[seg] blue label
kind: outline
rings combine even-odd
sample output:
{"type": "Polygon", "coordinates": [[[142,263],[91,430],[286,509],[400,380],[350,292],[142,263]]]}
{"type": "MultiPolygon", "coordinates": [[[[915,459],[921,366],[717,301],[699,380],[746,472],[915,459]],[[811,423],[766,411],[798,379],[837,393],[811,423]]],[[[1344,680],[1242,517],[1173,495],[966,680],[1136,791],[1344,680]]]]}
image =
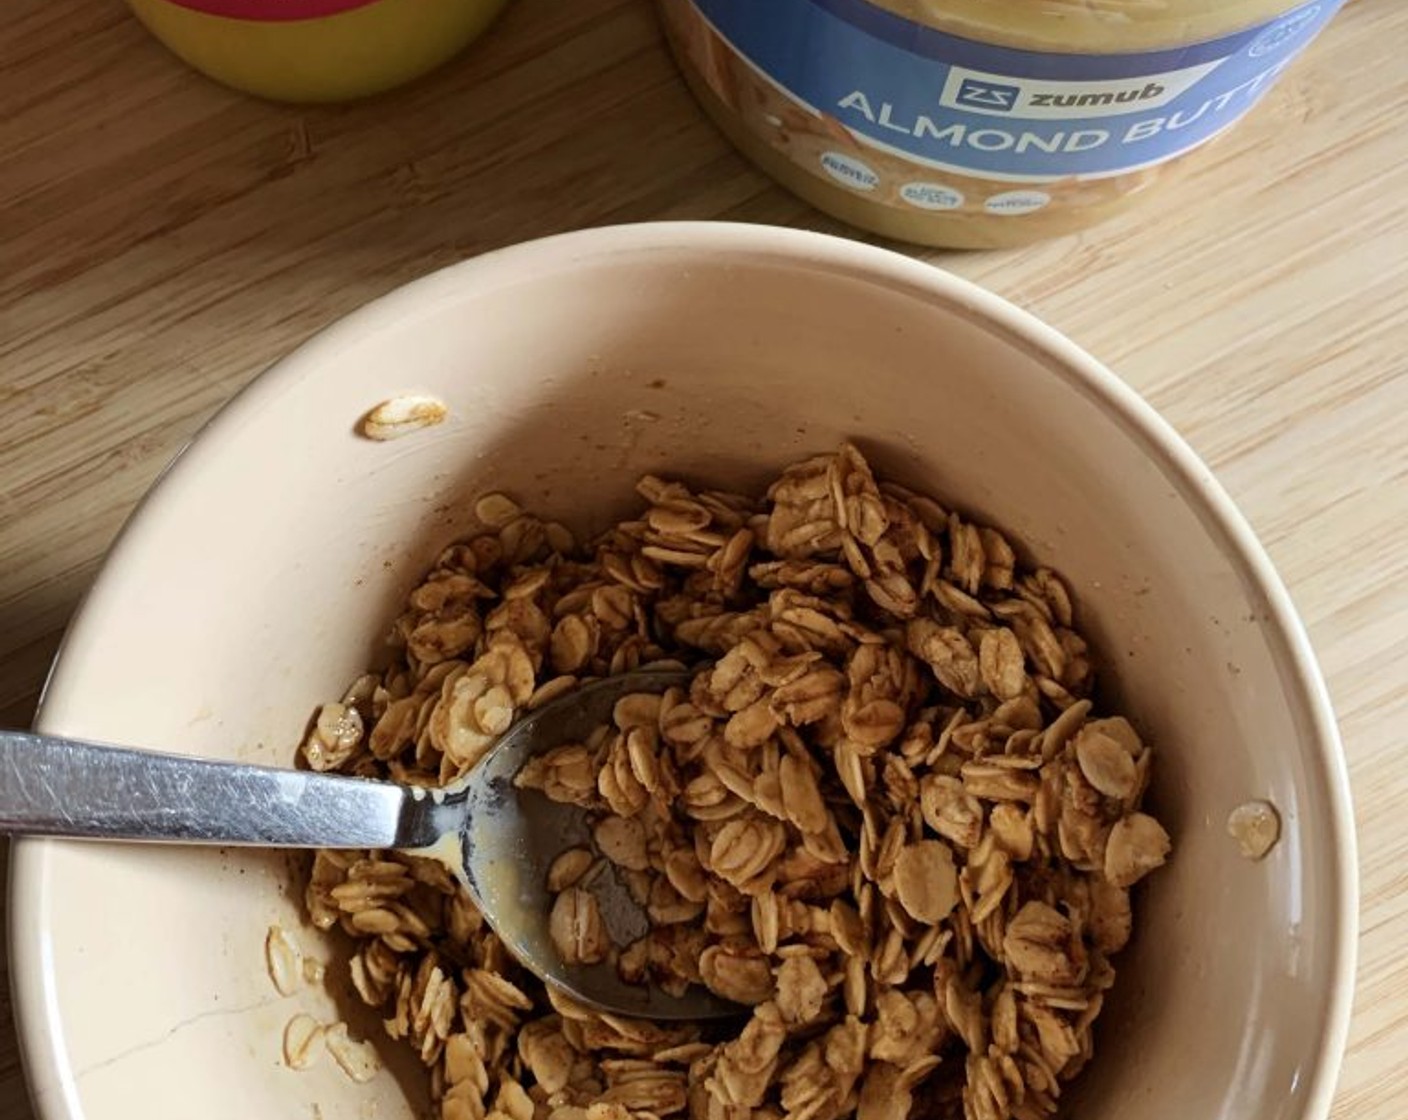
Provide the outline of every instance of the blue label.
{"type": "MultiPolygon", "coordinates": [[[[692,0],[695,7],[735,52],[807,111],[833,121],[870,146],[926,166],[1015,182],[1118,175],[1166,161],[1215,136],[1249,110],[1339,8],[1343,0],[1318,0],[1236,34],[1178,49],[1125,54],[1089,55],[1033,52],[978,43],[911,22],[864,0],[692,0]]],[[[868,191],[865,161],[836,153],[827,175],[868,191]]]]}

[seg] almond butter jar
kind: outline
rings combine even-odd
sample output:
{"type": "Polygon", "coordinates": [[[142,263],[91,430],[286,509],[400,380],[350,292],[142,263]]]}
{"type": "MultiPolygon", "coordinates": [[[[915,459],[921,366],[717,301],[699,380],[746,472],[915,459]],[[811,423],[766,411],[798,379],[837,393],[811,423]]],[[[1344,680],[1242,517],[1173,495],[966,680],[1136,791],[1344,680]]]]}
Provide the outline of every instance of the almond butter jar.
{"type": "Polygon", "coordinates": [[[1251,109],[1335,13],[1341,0],[754,0],[658,0],[668,38],[692,89],[715,122],[761,168],[815,206],[862,229],[896,239],[940,247],[998,247],[1025,243],[1087,227],[1128,206],[1184,156],[1229,128],[1251,109]]]}

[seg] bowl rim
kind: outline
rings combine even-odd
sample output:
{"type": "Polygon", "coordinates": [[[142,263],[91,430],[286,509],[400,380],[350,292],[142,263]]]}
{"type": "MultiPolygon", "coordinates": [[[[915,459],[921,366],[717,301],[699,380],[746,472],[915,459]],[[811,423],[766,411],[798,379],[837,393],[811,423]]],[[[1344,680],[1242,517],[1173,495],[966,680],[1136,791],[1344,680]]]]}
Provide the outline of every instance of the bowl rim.
{"type": "MultiPolygon", "coordinates": [[[[1060,332],[999,295],[925,261],[868,243],[806,230],[730,222],[670,221],[596,227],[518,243],[452,264],[390,290],[328,324],[250,381],[197,430],[160,473],[126,520],[67,628],[41,694],[35,725],[41,727],[78,699],[69,695],[64,666],[85,643],[85,619],[124,582],[143,535],[162,518],[166,498],[198,477],[193,466],[294,383],[312,375],[346,342],[475,288],[493,287],[497,276],[541,274],[622,257],[656,254],[732,255],[760,262],[785,262],[908,291],[928,302],[958,306],[987,326],[1047,358],[1052,371],[1101,406],[1200,507],[1199,514],[1230,563],[1268,607],[1262,629],[1286,666],[1286,680],[1303,696],[1311,722],[1302,740],[1315,776],[1325,789],[1331,813],[1325,824],[1334,852],[1332,975],[1334,984],[1308,1084],[1306,1120],[1328,1118],[1350,1027],[1357,952],[1359,886],[1356,836],[1346,760],[1329,694],[1302,622],[1280,577],[1246,519],[1208,467],[1171,424],[1115,373],[1060,332]]],[[[85,1120],[62,1035],[51,943],[39,916],[49,885],[47,855],[60,840],[16,837],[12,845],[7,906],[11,982],[17,1037],[37,1120],[85,1120]]]]}

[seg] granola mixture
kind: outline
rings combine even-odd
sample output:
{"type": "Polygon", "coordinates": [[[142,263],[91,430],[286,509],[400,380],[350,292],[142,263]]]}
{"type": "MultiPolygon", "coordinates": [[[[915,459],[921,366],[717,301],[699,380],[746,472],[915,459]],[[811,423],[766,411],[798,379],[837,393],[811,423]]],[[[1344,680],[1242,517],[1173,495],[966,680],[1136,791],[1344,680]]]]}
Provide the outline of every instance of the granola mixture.
{"type": "Polygon", "coordinates": [[[649,476],[638,487],[647,508],[580,550],[564,527],[539,521],[499,494],[475,508],[487,531],[444,552],[395,625],[396,663],[320,710],[301,753],[310,767],[432,785],[461,777],[518,715],[586,679],[669,659],[700,666],[690,688],[623,699],[610,727],[531,762],[519,783],[588,811],[595,845],[563,853],[549,872],[554,940],[569,960],[614,962],[624,975],[676,988],[697,982],[752,1009],[732,1026],[661,1025],[598,1014],[548,990],[514,962],[442,865],[388,853],[318,853],[305,894],[313,923],[357,939],[350,975],[358,994],[427,1065],[440,1120],[648,1120],[652,1117],[903,1120],[1035,1120],[1055,1114],[1064,1085],[1092,1058],[1092,1027],[1115,976],[1110,959],[1131,937],[1130,887],[1167,858],[1169,836],[1141,807],[1152,754],[1126,719],[1092,711],[1092,659],[1064,584],[1051,570],[1024,565],[1004,537],[898,485],[877,480],[857,449],[849,445],[790,467],[760,499],[689,488],[649,476]],[[653,931],[631,946],[610,945],[589,883],[605,859],[649,911],[653,931]]]}

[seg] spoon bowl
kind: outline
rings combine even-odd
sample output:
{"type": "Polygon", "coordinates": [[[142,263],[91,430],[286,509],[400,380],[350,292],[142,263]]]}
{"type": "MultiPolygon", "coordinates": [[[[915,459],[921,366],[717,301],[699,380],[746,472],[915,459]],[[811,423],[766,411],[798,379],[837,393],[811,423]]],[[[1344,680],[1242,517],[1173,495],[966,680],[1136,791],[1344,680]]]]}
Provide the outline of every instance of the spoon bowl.
{"type": "MultiPolygon", "coordinates": [[[[624,984],[612,964],[567,965],[552,943],[546,919],[554,899],[546,887],[546,873],[556,856],[568,848],[592,843],[584,812],[575,806],[552,801],[538,792],[514,789],[514,779],[528,759],[555,746],[586,739],[594,729],[610,721],[616,701],[632,693],[659,693],[690,682],[693,672],[649,669],[595,681],[547,704],[520,720],[464,780],[463,803],[448,795],[446,804],[463,804],[460,864],[471,894],[506,947],[532,972],[590,1006],[655,1020],[698,1020],[738,1016],[744,1009],[696,985],[677,997],[654,985],[624,984]]],[[[649,918],[609,867],[594,888],[611,941],[624,946],[649,931],[649,918]]]]}

